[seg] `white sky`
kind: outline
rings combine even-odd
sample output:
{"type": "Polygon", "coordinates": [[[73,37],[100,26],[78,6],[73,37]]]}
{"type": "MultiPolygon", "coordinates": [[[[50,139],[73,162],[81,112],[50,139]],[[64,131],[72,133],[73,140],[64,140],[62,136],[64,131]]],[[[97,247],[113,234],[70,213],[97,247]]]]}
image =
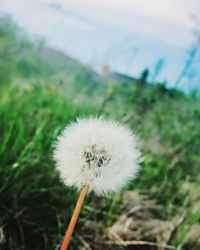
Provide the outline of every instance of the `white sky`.
{"type": "Polygon", "coordinates": [[[134,13],[138,13],[147,16],[181,25],[187,27],[191,27],[191,21],[189,16],[192,12],[197,13],[200,11],[200,0],[169,0],[165,1],[159,0],[101,0],[97,1],[91,0],[75,0],[71,1],[61,0],[52,1],[52,0],[46,2],[56,2],[61,4],[66,7],[71,6],[79,8],[77,9],[83,8],[87,8],[90,6],[96,6],[103,7],[111,9],[118,9],[122,11],[126,11],[134,13]],[[199,7],[199,11],[198,8],[196,8],[199,7]]]}
{"type": "MultiPolygon", "coordinates": [[[[191,15],[198,14],[200,13],[200,0],[169,0],[165,1],[157,0],[95,0],[75,0],[71,1],[63,0],[44,0],[48,3],[57,3],[67,10],[72,10],[85,16],[104,24],[105,25],[111,25],[114,27],[120,27],[127,30],[141,33],[150,36],[167,43],[186,48],[193,40],[191,29],[193,28],[194,24],[191,19],[191,15]]],[[[88,24],[85,23],[85,28],[88,24]]]]}
{"type": "Polygon", "coordinates": [[[200,16],[200,0],[94,0],[0,0],[0,11],[10,13],[18,23],[30,33],[39,35],[44,38],[47,42],[65,53],[86,63],[90,63],[95,67],[100,67],[105,63],[110,63],[114,70],[120,70],[134,75],[138,75],[144,67],[153,68],[155,62],[160,58],[166,58],[166,65],[161,76],[161,80],[168,78],[173,83],[182,68],[186,58],[186,52],[191,45],[194,39],[192,32],[194,24],[190,16],[195,15],[200,16]],[[133,50],[138,47],[139,53],[135,59],[131,59],[134,55],[133,50]],[[130,73],[128,69],[133,69],[130,73]],[[112,57],[116,54],[115,58],[112,57]]]}
{"type": "MultiPolygon", "coordinates": [[[[68,11],[73,11],[72,15],[68,16],[65,20],[67,19],[68,24],[78,26],[83,29],[97,29],[96,25],[100,26],[102,25],[125,30],[128,32],[137,32],[151,37],[166,43],[183,48],[187,48],[192,43],[193,37],[191,31],[194,25],[191,19],[191,15],[198,14],[200,13],[200,0],[132,0],[52,0],[0,0],[0,9],[16,14],[21,15],[21,19],[25,19],[33,23],[37,17],[37,13],[36,8],[41,8],[38,6],[46,5],[53,3],[62,6],[62,9],[68,11]]],[[[52,24],[52,20],[48,22],[52,24]]]]}

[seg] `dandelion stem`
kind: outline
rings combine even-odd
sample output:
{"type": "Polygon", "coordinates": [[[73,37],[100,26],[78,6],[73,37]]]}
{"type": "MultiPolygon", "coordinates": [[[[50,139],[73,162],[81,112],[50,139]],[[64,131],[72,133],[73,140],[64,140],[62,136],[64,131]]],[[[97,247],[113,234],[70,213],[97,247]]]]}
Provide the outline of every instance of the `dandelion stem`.
{"type": "Polygon", "coordinates": [[[75,208],[73,213],[72,216],[70,223],[64,237],[63,241],[61,245],[60,250],[67,250],[69,245],[70,240],[72,235],[80,213],[86,194],[88,190],[88,186],[83,186],[83,187],[80,192],[75,208]]]}

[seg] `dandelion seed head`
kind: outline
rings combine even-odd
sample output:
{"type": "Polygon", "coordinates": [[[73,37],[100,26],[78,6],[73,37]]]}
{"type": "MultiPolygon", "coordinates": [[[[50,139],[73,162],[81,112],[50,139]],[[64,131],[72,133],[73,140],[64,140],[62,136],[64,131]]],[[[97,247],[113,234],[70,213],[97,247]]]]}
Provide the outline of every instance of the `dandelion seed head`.
{"type": "Polygon", "coordinates": [[[140,153],[137,144],[137,140],[130,130],[112,121],[108,121],[101,118],[92,118],[86,119],[79,119],[74,123],[66,127],[58,138],[54,152],[54,158],[62,180],[67,186],[74,186],[80,189],[85,185],[88,185],[90,191],[95,191],[95,193],[99,195],[114,192],[119,190],[131,180],[135,178],[139,169],[138,160],[140,153]]]}

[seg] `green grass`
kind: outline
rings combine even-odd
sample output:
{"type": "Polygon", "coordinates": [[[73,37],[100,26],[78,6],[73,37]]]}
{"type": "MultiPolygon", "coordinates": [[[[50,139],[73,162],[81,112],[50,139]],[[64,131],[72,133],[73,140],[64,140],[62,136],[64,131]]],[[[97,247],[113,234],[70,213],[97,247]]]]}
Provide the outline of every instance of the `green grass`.
{"type": "MultiPolygon", "coordinates": [[[[200,243],[195,234],[199,228],[199,195],[197,191],[200,186],[200,176],[199,169],[200,161],[199,152],[200,144],[199,140],[200,100],[194,95],[186,95],[174,89],[168,90],[162,83],[143,87],[135,83],[124,83],[114,84],[108,81],[103,83],[101,78],[96,78],[92,71],[84,66],[73,64],[66,67],[54,65],[52,60],[38,57],[40,46],[31,42],[19,32],[15,33],[7,20],[0,25],[0,54],[5,56],[0,58],[0,186],[0,226],[6,239],[0,243],[0,249],[25,249],[36,250],[55,249],[63,235],[70,217],[77,195],[75,190],[69,189],[61,183],[52,158],[53,145],[57,136],[64,127],[78,116],[100,115],[116,119],[134,129],[140,138],[143,153],[142,170],[137,182],[129,186],[128,190],[135,190],[157,204],[154,213],[155,218],[165,221],[171,221],[185,213],[186,217],[173,234],[168,244],[175,246],[179,249],[199,249],[200,243]],[[13,49],[17,51],[13,54],[9,52],[13,49]],[[26,54],[29,47],[31,52],[26,54]]],[[[72,242],[71,249],[77,249],[77,241],[80,249],[84,249],[82,237],[92,245],[92,249],[102,249],[96,245],[95,240],[104,239],[109,229],[121,216],[127,213],[128,206],[123,198],[123,192],[107,198],[99,198],[92,194],[87,197],[86,205],[83,210],[72,242]],[[92,234],[87,226],[90,221],[95,223],[92,234]],[[93,238],[86,238],[91,234],[93,238]]],[[[145,219],[141,218],[141,225],[145,223],[145,219]]],[[[143,237],[154,242],[155,239],[143,237]]]]}
{"type": "Polygon", "coordinates": [[[8,249],[14,249],[17,247],[25,245],[27,249],[45,249],[45,241],[48,237],[47,250],[51,248],[62,230],[61,220],[63,215],[63,221],[67,220],[68,213],[76,198],[74,194],[69,192],[60,182],[52,160],[52,146],[54,141],[60,130],[68,123],[74,120],[77,115],[87,115],[93,113],[91,109],[70,104],[59,90],[59,86],[48,85],[41,82],[36,84],[32,84],[20,85],[12,84],[2,90],[0,96],[0,105],[1,109],[0,114],[1,120],[0,127],[1,135],[0,156],[1,160],[0,167],[0,181],[1,185],[0,192],[1,201],[0,206],[1,217],[0,221],[0,225],[3,225],[8,249]]]}

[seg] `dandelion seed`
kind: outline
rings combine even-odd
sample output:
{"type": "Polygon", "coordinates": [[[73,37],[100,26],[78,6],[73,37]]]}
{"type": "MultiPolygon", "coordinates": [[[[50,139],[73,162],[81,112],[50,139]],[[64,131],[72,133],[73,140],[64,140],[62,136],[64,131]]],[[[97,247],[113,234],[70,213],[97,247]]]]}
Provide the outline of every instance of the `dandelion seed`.
{"type": "Polygon", "coordinates": [[[107,121],[100,118],[92,118],[88,119],[81,119],[65,128],[61,135],[58,138],[54,153],[54,158],[62,180],[68,186],[74,186],[81,191],[77,204],[78,208],[75,208],[76,218],[72,217],[73,223],[69,225],[68,230],[65,237],[61,249],[63,250],[67,248],[77,220],[87,190],[93,191],[98,195],[105,195],[119,190],[136,177],[139,169],[138,160],[140,156],[140,152],[137,145],[137,140],[130,130],[112,121],[107,121]]]}

